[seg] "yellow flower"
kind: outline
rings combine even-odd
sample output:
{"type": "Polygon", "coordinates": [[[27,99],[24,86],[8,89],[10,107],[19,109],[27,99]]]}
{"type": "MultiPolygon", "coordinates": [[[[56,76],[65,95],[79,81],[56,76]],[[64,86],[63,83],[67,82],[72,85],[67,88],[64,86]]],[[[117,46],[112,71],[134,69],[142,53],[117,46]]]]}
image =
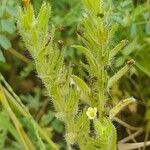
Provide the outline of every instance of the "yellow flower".
{"type": "Polygon", "coordinates": [[[97,109],[98,108],[94,107],[95,108],[89,107],[86,113],[89,119],[93,119],[96,118],[97,114],[97,109]]]}

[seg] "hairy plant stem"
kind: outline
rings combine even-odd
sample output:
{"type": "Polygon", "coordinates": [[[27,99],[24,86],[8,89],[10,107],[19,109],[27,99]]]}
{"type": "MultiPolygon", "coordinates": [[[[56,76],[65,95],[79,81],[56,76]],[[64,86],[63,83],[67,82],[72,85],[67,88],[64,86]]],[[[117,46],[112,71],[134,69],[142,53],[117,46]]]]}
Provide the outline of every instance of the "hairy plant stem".
{"type": "Polygon", "coordinates": [[[104,80],[104,67],[102,67],[100,75],[100,79],[99,83],[100,81],[99,94],[99,106],[98,104],[99,108],[99,112],[100,118],[102,118],[102,114],[104,110],[105,100],[105,93],[104,80]]]}

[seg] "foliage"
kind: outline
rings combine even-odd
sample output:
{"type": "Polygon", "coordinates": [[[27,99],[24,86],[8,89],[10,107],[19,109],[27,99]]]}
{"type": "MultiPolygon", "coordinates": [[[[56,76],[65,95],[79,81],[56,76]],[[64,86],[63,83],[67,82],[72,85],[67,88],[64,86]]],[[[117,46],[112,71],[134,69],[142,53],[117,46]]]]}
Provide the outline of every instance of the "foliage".
{"type": "MultiPolygon", "coordinates": [[[[96,2],[83,0],[83,4],[86,10],[81,25],[81,30],[82,34],[78,34],[84,46],[78,45],[74,45],[73,47],[79,50],[86,58],[87,63],[81,63],[88,73],[89,79],[87,83],[82,79],[72,74],[72,68],[64,63],[64,53],[63,48],[56,44],[54,38],[55,28],[52,24],[50,32],[50,42],[48,37],[49,33],[48,21],[51,14],[51,8],[49,4],[44,3],[41,8],[39,13],[36,17],[32,5],[28,4],[24,10],[20,9],[18,17],[18,25],[19,31],[27,48],[34,59],[34,64],[38,74],[45,86],[49,95],[52,99],[54,105],[57,118],[64,122],[66,127],[66,133],[65,137],[69,149],[71,145],[76,144],[82,149],[107,149],[109,150],[116,149],[116,133],[115,128],[110,120],[111,118],[105,116],[106,111],[106,107],[108,96],[106,96],[113,84],[115,84],[130,68],[134,64],[134,60],[130,60],[127,64],[114,75],[109,77],[107,69],[110,65],[113,58],[125,45],[123,41],[112,50],[109,44],[113,37],[115,32],[116,25],[111,22],[108,17],[110,13],[109,5],[105,2],[97,0],[96,2]],[[94,126],[95,135],[93,134],[89,135],[90,131],[90,122],[85,112],[88,106],[97,108],[97,114],[100,114],[92,118],[94,126]],[[85,104],[84,108],[79,112],[80,97],[82,92],[85,95],[89,98],[89,103],[85,104]]],[[[129,102],[123,101],[125,107],[129,102]]],[[[115,109],[115,113],[121,109],[115,109]]]]}
{"type": "Polygon", "coordinates": [[[8,0],[10,1],[0,1],[0,61],[5,62],[5,59],[3,55],[2,50],[3,49],[7,50],[7,49],[11,48],[12,44],[11,43],[11,39],[13,39],[15,35],[16,28],[15,23],[15,19],[17,12],[17,6],[19,1],[12,1],[8,0]]]}
{"type": "Polygon", "coordinates": [[[33,7],[33,20],[29,23],[30,27],[24,28],[29,19],[28,8],[32,9],[32,6],[20,10],[22,17],[18,17],[17,9],[18,5],[22,7],[20,0],[16,1],[12,0],[2,0],[0,3],[0,70],[20,98],[14,93],[3,77],[1,78],[0,103],[0,149],[24,149],[24,147],[33,145],[34,149],[57,149],[57,147],[50,139],[58,143],[60,149],[91,149],[111,149],[116,147],[116,142],[123,138],[118,145],[118,149],[124,149],[132,147],[136,148],[143,147],[144,150],[147,143],[149,132],[149,98],[150,94],[149,81],[150,72],[149,63],[149,38],[150,32],[149,15],[150,7],[149,0],[122,0],[118,1],[112,0],[102,2],[101,0],[83,0],[82,2],[77,0],[63,0],[59,1],[53,0],[45,0],[45,2],[50,2],[52,9],[52,18],[45,17],[46,24],[40,23],[39,13],[43,12],[43,16],[50,14],[48,3],[43,6],[43,0],[31,0],[33,7]],[[140,136],[134,140],[141,141],[145,135],[144,143],[125,143],[132,139],[130,135],[126,139],[122,125],[127,129],[127,134],[136,135],[136,131],[140,136]],[[16,20],[20,26],[21,40],[17,33],[16,20]],[[117,134],[118,138],[116,140],[116,129],[112,123],[113,120],[120,123],[117,126],[117,134]],[[122,121],[123,120],[134,126],[141,126],[141,128],[132,127],[122,121]],[[127,98],[130,94],[137,98],[137,104],[133,97],[127,98]],[[16,128],[21,125],[23,129],[21,132],[16,128]],[[125,77],[122,76],[130,70],[130,74],[125,77]],[[126,105],[130,105],[120,113],[119,113],[126,105]],[[35,67],[37,71],[37,78],[34,69],[35,67]],[[102,4],[99,12],[99,3],[102,4]],[[121,118],[120,122],[115,116],[121,118]],[[27,53],[28,49],[32,56],[27,53]],[[133,67],[134,60],[137,61],[133,67]],[[119,99],[126,99],[120,102],[119,99]],[[24,130],[26,138],[22,138],[24,136],[24,130]],[[44,85],[47,91],[45,93],[44,85]],[[132,129],[135,130],[132,134],[132,129]],[[41,26],[44,30],[40,29],[41,26]],[[10,108],[9,112],[7,108],[10,108]]]}
{"type": "MultiPolygon", "coordinates": [[[[46,146],[42,140],[44,140],[48,142],[49,143],[48,148],[48,149],[52,148],[57,150],[58,149],[57,147],[51,140],[48,136],[45,130],[40,127],[35,121],[30,114],[27,109],[21,101],[19,97],[14,93],[10,86],[4,79],[2,75],[0,75],[1,82],[0,86],[0,101],[4,109],[7,113],[9,117],[12,121],[16,129],[16,130],[10,125],[8,124],[6,127],[7,130],[15,137],[21,145],[18,146],[20,150],[22,147],[27,150],[30,149],[32,150],[37,149],[46,149],[46,146]],[[25,131],[25,129],[29,131],[28,135],[25,131]],[[1,85],[4,84],[4,86],[1,85]],[[24,123],[22,122],[25,121],[24,123]],[[31,138],[32,140],[29,139],[31,138]]],[[[4,147],[4,144],[2,143],[3,144],[2,147],[4,147]]],[[[1,118],[3,117],[2,115],[1,118]]]]}
{"type": "Polygon", "coordinates": [[[137,63],[136,64],[137,67],[149,76],[150,74],[149,69],[150,71],[149,65],[148,65],[150,61],[149,56],[149,45],[150,47],[149,40],[150,31],[149,14],[150,6],[149,1],[138,2],[130,0],[126,0],[126,1],[117,2],[113,3],[114,5],[114,7],[112,7],[114,13],[113,15],[113,19],[114,21],[119,23],[120,24],[119,28],[123,31],[120,35],[119,33],[119,39],[123,37],[127,38],[129,41],[130,42],[127,47],[124,48],[121,52],[122,57],[118,58],[117,62],[116,62],[118,66],[123,64],[123,62],[127,59],[132,56],[132,58],[136,59],[137,63]]]}
{"type": "MultiPolygon", "coordinates": [[[[132,73],[137,77],[133,78],[132,76],[127,80],[124,79],[120,84],[122,87],[122,91],[126,92],[126,91],[131,93],[131,90],[133,94],[139,101],[140,105],[144,105],[146,108],[145,113],[149,110],[147,106],[149,105],[149,96],[150,91],[148,86],[149,82],[150,72],[150,60],[149,49],[150,45],[149,41],[150,31],[150,1],[148,0],[137,1],[135,0],[125,0],[127,1],[123,1],[115,2],[113,3],[114,7],[112,8],[113,10],[113,19],[114,21],[119,23],[120,24],[119,28],[120,28],[122,32],[117,33],[118,37],[118,38],[115,39],[116,41],[121,38],[124,37],[128,39],[129,40],[129,44],[120,52],[119,57],[115,61],[115,66],[119,67],[127,60],[125,59],[130,59],[130,57],[134,58],[136,60],[136,64],[135,65],[136,69],[132,69],[132,73]],[[128,82],[126,85],[123,83],[128,82]],[[129,87],[133,86],[133,88],[129,87]]],[[[138,114],[140,118],[143,115],[139,114],[138,114]]]]}

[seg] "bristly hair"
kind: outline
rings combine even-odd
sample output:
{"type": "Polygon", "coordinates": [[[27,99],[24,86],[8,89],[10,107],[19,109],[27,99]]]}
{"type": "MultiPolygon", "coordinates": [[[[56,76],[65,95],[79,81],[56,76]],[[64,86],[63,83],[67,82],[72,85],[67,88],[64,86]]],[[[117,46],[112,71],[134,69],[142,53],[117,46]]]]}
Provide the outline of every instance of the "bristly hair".
{"type": "Polygon", "coordinates": [[[113,85],[117,83],[119,79],[129,71],[135,60],[131,60],[115,74],[111,76],[107,67],[112,66],[112,60],[116,59],[116,56],[127,43],[125,39],[112,48],[110,44],[115,35],[118,26],[112,22],[110,17],[111,11],[108,1],[100,0],[82,0],[85,10],[85,14],[80,23],[82,31],[78,30],[78,36],[81,44],[72,46],[80,52],[84,57],[80,62],[79,67],[85,72],[85,76],[80,76],[73,75],[71,64],[67,65],[64,61],[64,55],[63,42],[61,41],[55,42],[55,28],[53,25],[49,29],[49,18],[51,14],[51,8],[49,4],[45,3],[42,5],[38,15],[35,17],[34,11],[32,5],[28,5],[27,9],[19,9],[17,24],[21,35],[26,47],[34,60],[34,64],[38,75],[41,79],[43,84],[47,91],[47,94],[51,99],[50,103],[53,103],[54,110],[58,119],[64,122],[65,126],[65,139],[69,148],[74,144],[78,145],[81,150],[116,150],[116,137],[116,130],[110,118],[121,110],[115,107],[110,110],[107,110],[108,98],[111,101],[109,94],[113,85]],[[93,128],[91,128],[90,122],[92,122],[93,128]],[[93,136],[89,135],[90,131],[93,136]],[[50,32],[50,38],[48,37],[50,32]]]}

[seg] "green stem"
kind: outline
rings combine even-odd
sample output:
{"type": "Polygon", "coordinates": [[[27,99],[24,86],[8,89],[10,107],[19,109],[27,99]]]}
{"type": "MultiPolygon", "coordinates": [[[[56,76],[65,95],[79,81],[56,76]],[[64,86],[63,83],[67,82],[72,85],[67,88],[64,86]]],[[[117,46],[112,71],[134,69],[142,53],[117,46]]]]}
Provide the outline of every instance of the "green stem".
{"type": "Polygon", "coordinates": [[[0,89],[0,100],[2,104],[2,105],[8,114],[14,124],[19,135],[24,146],[26,150],[35,150],[35,148],[31,141],[28,137],[23,129],[22,125],[21,124],[15,115],[10,106],[5,96],[4,91],[2,85],[0,85],[1,86],[0,89]]]}
{"type": "Polygon", "coordinates": [[[104,110],[105,100],[105,93],[104,80],[104,66],[101,70],[100,79],[99,83],[100,81],[99,92],[99,105],[98,103],[99,109],[99,115],[101,116],[104,110]]]}
{"type": "Polygon", "coordinates": [[[41,127],[35,122],[30,114],[24,105],[24,103],[23,105],[19,97],[14,93],[12,89],[10,89],[10,86],[3,78],[2,82],[3,80],[6,82],[3,82],[8,89],[11,90],[11,95],[9,92],[6,88],[3,87],[4,91],[6,95],[10,101],[10,102],[14,108],[15,109],[19,112],[17,113],[19,113],[25,117],[28,118],[32,119],[32,120],[35,124],[38,130],[41,135],[49,144],[53,149],[54,150],[59,150],[58,146],[48,137],[47,133],[43,131],[41,127]]]}
{"type": "Polygon", "coordinates": [[[14,49],[13,48],[9,48],[8,51],[21,60],[26,63],[29,64],[32,62],[27,58],[14,49]]]}

